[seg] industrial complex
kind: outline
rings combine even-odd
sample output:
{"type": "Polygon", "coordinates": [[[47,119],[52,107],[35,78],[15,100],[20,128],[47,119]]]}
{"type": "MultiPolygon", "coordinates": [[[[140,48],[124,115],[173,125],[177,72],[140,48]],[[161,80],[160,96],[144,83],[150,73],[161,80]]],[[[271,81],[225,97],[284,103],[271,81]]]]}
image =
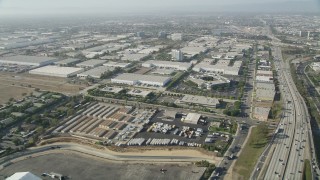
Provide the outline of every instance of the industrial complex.
{"type": "Polygon", "coordinates": [[[0,57],[0,63],[5,64],[25,65],[26,65],[38,67],[47,65],[52,64],[57,61],[58,61],[58,59],[50,57],[29,56],[28,56],[20,55],[16,55],[18,56],[0,57]]]}
{"type": "Polygon", "coordinates": [[[79,73],[83,72],[83,68],[68,67],[52,66],[45,66],[43,67],[42,67],[35,69],[29,71],[30,74],[42,75],[46,76],[63,77],[65,78],[77,75],[79,73]]]}
{"type": "Polygon", "coordinates": [[[123,73],[116,77],[111,79],[112,84],[113,83],[122,84],[134,85],[149,86],[155,86],[162,87],[169,83],[172,80],[170,79],[172,78],[163,76],[147,75],[143,75],[128,73],[123,73]]]}
{"type": "Polygon", "coordinates": [[[144,67],[152,67],[168,69],[172,69],[176,70],[187,71],[190,67],[191,69],[192,64],[191,63],[183,62],[179,62],[165,61],[161,61],[151,60],[146,62],[145,62],[141,65],[144,67]]]}

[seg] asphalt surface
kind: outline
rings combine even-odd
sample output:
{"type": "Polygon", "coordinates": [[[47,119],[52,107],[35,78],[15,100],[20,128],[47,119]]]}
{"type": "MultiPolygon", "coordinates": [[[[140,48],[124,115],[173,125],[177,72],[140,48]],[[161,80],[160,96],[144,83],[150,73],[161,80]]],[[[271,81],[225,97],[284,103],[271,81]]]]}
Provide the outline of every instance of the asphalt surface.
{"type": "Polygon", "coordinates": [[[125,180],[130,179],[134,180],[147,179],[171,180],[178,179],[199,179],[205,170],[205,168],[189,164],[156,164],[151,163],[149,164],[133,163],[121,162],[117,163],[88,157],[73,153],[70,153],[63,151],[63,153],[52,153],[26,159],[13,164],[0,171],[0,179],[4,178],[11,175],[16,172],[21,171],[29,171],[45,180],[53,179],[48,176],[41,176],[42,173],[49,173],[54,172],[69,177],[66,179],[83,180],[88,180],[93,179],[97,180],[114,179],[121,179],[125,180]],[[159,170],[165,169],[164,174],[159,170]]]}
{"type": "Polygon", "coordinates": [[[0,170],[7,164],[14,161],[14,160],[19,158],[32,156],[32,155],[49,151],[58,150],[66,150],[72,152],[76,152],[80,153],[85,154],[99,158],[104,159],[116,161],[130,161],[153,162],[192,162],[204,160],[211,161],[208,159],[203,158],[188,156],[141,156],[119,155],[115,155],[109,154],[105,152],[99,151],[95,149],[90,147],[72,143],[55,143],[55,144],[38,147],[28,149],[24,151],[7,156],[3,158],[0,158],[0,170]]]}

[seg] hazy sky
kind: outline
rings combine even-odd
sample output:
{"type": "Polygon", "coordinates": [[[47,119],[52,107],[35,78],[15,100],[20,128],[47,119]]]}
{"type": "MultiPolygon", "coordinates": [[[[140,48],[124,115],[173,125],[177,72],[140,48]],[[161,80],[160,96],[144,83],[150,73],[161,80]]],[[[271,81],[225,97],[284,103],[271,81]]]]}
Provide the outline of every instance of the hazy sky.
{"type": "Polygon", "coordinates": [[[265,0],[261,1],[253,0],[0,0],[0,15],[7,15],[30,14],[54,14],[77,13],[93,13],[138,12],[167,11],[184,11],[194,10],[192,11],[200,10],[217,10],[225,8],[231,5],[234,9],[236,5],[252,4],[267,3],[272,3],[289,2],[294,1],[301,2],[308,1],[319,2],[319,0],[265,0]]]}

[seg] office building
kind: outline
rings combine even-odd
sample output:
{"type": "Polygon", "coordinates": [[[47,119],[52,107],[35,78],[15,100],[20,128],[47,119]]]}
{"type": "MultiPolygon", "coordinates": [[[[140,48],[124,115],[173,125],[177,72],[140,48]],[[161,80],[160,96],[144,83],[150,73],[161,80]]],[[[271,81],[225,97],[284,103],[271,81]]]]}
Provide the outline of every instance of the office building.
{"type": "Polygon", "coordinates": [[[183,54],[181,50],[172,50],[171,54],[172,56],[172,60],[177,61],[182,61],[183,59],[183,54]]]}

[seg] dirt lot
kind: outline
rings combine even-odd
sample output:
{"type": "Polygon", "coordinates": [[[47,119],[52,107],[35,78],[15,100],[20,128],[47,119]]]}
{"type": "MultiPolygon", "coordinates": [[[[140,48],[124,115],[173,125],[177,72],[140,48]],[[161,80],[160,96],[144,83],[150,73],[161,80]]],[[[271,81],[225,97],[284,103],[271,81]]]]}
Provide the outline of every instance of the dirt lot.
{"type": "Polygon", "coordinates": [[[35,90],[32,88],[22,87],[9,85],[3,84],[1,80],[0,81],[0,104],[3,104],[9,101],[10,98],[19,99],[23,97],[23,93],[29,94],[35,90]]]}
{"type": "MultiPolygon", "coordinates": [[[[0,171],[0,179],[11,175],[16,172],[22,172],[29,171],[38,176],[45,172],[48,173],[53,172],[68,176],[71,179],[80,179],[84,180],[95,179],[129,179],[133,180],[138,179],[164,179],[168,180],[172,179],[199,179],[206,168],[197,167],[193,165],[156,164],[129,164],[124,162],[122,163],[114,163],[106,161],[70,153],[62,154],[50,154],[43,156],[36,157],[24,160],[13,164],[0,171]],[[160,169],[167,169],[166,173],[161,173],[160,169]]],[[[43,179],[51,179],[49,176],[43,179]]]]}
{"type": "Polygon", "coordinates": [[[66,78],[51,77],[47,76],[33,75],[27,73],[21,74],[14,74],[0,73],[0,84],[1,86],[6,85],[6,86],[13,85],[19,87],[27,87],[38,88],[42,90],[45,90],[54,92],[58,92],[66,94],[74,94],[78,92],[78,91],[86,86],[85,84],[81,85],[72,84],[68,83],[66,78]]]}

